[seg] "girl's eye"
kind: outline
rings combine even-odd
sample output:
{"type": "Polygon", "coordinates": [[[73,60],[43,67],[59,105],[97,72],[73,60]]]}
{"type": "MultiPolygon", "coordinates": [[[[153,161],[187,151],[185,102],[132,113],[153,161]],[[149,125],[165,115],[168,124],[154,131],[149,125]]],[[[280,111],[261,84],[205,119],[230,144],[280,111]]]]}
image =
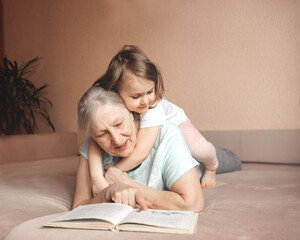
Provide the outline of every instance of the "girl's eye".
{"type": "Polygon", "coordinates": [[[140,97],[138,96],[132,96],[133,99],[138,99],[140,97]]]}
{"type": "Polygon", "coordinates": [[[149,91],[148,90],[147,94],[151,94],[155,91],[153,89],[149,91]]]}

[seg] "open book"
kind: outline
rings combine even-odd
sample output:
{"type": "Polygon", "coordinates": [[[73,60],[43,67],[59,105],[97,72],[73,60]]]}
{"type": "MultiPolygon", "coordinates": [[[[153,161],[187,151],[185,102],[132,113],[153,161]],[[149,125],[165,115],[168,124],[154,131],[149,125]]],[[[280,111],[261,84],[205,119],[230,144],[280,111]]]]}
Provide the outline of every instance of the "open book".
{"type": "Polygon", "coordinates": [[[127,205],[114,203],[100,203],[98,204],[93,204],[80,206],[73,210],[68,212],[45,224],[44,226],[50,227],[73,228],[98,229],[109,229],[113,231],[138,231],[149,232],[172,233],[178,233],[191,234],[195,233],[197,224],[198,214],[191,211],[156,210],[148,209],[146,212],[139,209],[135,209],[127,205]]]}

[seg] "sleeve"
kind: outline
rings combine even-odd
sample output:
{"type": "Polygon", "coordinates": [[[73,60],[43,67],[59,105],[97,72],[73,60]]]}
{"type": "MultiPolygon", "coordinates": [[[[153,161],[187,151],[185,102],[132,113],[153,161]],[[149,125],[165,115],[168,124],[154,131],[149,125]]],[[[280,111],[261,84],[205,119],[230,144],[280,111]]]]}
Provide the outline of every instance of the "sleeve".
{"type": "Polygon", "coordinates": [[[151,109],[150,109],[145,113],[140,115],[140,128],[145,128],[150,127],[159,126],[165,123],[166,121],[166,116],[164,110],[162,106],[158,104],[155,108],[151,109]]]}
{"type": "MultiPolygon", "coordinates": [[[[103,153],[102,164],[103,168],[105,164],[115,165],[120,159],[118,157],[114,157],[109,155],[109,154],[104,151],[103,153]]],[[[88,160],[88,148],[90,140],[90,136],[88,136],[82,144],[79,149],[80,154],[85,158],[88,160]]]]}
{"type": "Polygon", "coordinates": [[[88,159],[88,147],[90,139],[90,137],[87,137],[83,143],[80,147],[79,151],[82,156],[87,159],[88,159]]]}
{"type": "Polygon", "coordinates": [[[167,188],[170,189],[173,184],[185,173],[194,167],[198,167],[199,164],[192,156],[188,146],[180,129],[175,125],[172,130],[171,134],[169,134],[166,138],[167,141],[165,145],[165,155],[163,171],[163,177],[167,188]]]}

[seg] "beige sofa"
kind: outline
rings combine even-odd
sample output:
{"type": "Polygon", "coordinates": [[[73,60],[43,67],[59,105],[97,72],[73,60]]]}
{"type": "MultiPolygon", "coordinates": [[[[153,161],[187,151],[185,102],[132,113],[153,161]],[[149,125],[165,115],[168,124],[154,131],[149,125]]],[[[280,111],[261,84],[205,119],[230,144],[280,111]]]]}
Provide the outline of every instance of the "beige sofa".
{"type": "MultiPolygon", "coordinates": [[[[77,150],[77,138],[75,133],[62,133],[39,135],[0,137],[0,240],[11,240],[86,239],[170,239],[174,240],[179,239],[300,239],[299,225],[300,219],[300,182],[299,149],[292,146],[287,156],[291,164],[280,164],[278,158],[286,156],[284,152],[273,149],[273,153],[268,148],[282,143],[274,142],[276,138],[271,134],[269,139],[264,139],[267,134],[253,136],[253,132],[208,132],[203,134],[213,142],[231,149],[248,162],[242,164],[242,171],[217,175],[217,187],[210,189],[204,189],[206,204],[205,210],[199,214],[197,233],[193,235],[157,234],[126,232],[44,228],[43,224],[52,219],[63,212],[70,210],[75,186],[75,176],[78,161],[77,150]],[[251,143],[251,137],[259,144],[255,149],[251,143]],[[262,162],[265,158],[268,163],[254,163],[250,161],[262,162]],[[276,163],[272,163],[272,153],[276,163]],[[259,151],[256,156],[252,151],[259,151]],[[264,149],[266,154],[259,152],[264,149]]],[[[295,133],[288,133],[289,141],[299,140],[299,130],[295,133]]],[[[279,141],[286,142],[285,138],[279,141]]]]}

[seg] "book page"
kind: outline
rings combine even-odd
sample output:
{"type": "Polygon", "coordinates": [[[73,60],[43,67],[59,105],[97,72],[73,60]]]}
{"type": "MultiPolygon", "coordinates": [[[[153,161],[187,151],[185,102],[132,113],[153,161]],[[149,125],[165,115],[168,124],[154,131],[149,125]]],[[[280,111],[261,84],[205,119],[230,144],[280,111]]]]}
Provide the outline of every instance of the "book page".
{"type": "Polygon", "coordinates": [[[148,225],[168,228],[185,229],[193,229],[196,223],[195,222],[197,218],[197,213],[190,211],[184,211],[162,210],[155,210],[149,209],[146,211],[142,211],[136,208],[134,211],[123,220],[122,220],[120,224],[126,223],[136,223],[148,225]]]}
{"type": "Polygon", "coordinates": [[[104,220],[116,225],[125,217],[131,212],[133,211],[133,208],[127,205],[115,203],[100,203],[98,204],[82,205],[71,211],[63,215],[58,217],[51,222],[55,222],[62,221],[76,220],[95,219],[104,220]]]}

